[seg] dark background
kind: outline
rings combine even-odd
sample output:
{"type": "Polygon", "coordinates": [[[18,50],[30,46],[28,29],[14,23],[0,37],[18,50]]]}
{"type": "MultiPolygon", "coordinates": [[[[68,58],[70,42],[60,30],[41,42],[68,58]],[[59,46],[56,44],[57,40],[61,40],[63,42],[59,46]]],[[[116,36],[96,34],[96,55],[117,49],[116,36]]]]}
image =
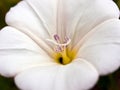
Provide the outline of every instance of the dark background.
{"type": "MultiPolygon", "coordinates": [[[[94,88],[90,90],[120,90],[120,69],[118,70],[117,71],[113,73],[108,75],[109,76],[104,76],[100,77],[99,81],[98,82],[95,87],[92,87],[94,88]]],[[[20,1],[21,0],[0,0],[0,29],[4,27],[5,25],[6,27],[5,20],[5,16],[6,12],[10,9],[10,7],[14,6],[16,3],[20,1]]],[[[7,78],[0,76],[0,90],[18,90],[15,85],[13,79],[14,78],[7,78]]],[[[115,2],[118,6],[119,8],[120,6],[120,0],[114,0],[115,2]]]]}

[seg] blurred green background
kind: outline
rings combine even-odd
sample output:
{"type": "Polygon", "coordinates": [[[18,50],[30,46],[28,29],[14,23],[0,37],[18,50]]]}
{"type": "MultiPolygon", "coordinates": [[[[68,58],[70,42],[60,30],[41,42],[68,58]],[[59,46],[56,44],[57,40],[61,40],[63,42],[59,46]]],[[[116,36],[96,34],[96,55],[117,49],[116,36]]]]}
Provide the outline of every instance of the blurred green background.
{"type": "MultiPolygon", "coordinates": [[[[108,75],[109,76],[104,76],[100,77],[99,81],[98,82],[95,87],[92,87],[94,88],[90,90],[120,90],[120,69],[118,70],[112,74],[108,75]]],[[[20,1],[21,0],[0,0],[0,29],[4,27],[6,25],[5,22],[5,16],[6,12],[10,9],[10,7],[14,6],[16,3],[20,1]]],[[[13,78],[7,78],[0,76],[0,90],[18,90],[14,83],[13,78]]],[[[118,6],[120,9],[120,0],[114,0],[115,2],[118,6]]]]}

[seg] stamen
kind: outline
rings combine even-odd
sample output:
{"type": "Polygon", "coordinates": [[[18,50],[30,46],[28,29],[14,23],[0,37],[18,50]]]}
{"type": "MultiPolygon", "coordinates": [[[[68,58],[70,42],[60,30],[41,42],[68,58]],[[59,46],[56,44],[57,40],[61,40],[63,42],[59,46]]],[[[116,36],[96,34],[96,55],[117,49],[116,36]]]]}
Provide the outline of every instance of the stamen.
{"type": "Polygon", "coordinates": [[[56,34],[55,33],[54,38],[57,42],[60,42],[60,39],[58,35],[56,34]]]}
{"type": "Polygon", "coordinates": [[[63,50],[60,46],[56,46],[54,49],[55,52],[62,52],[63,50]]]}
{"type": "Polygon", "coordinates": [[[64,43],[66,43],[70,40],[69,39],[66,35],[65,38],[64,43]]]}
{"type": "Polygon", "coordinates": [[[57,47],[56,46],[54,50],[57,52],[62,52],[67,45],[71,42],[71,39],[70,39],[66,36],[63,44],[62,42],[61,44],[59,36],[56,34],[54,36],[55,41],[51,39],[45,39],[48,41],[56,45],[57,47]]]}
{"type": "Polygon", "coordinates": [[[54,36],[54,40],[50,39],[45,39],[55,45],[54,48],[55,53],[56,51],[55,57],[57,62],[63,65],[65,65],[71,62],[73,58],[71,58],[72,56],[72,52],[71,54],[68,50],[68,47],[66,47],[70,44],[71,40],[71,39],[66,36],[64,37],[63,44],[60,40],[60,38],[56,33],[54,36]]]}
{"type": "Polygon", "coordinates": [[[55,41],[50,39],[45,39],[48,41],[56,45],[57,46],[66,46],[72,41],[70,40],[66,43],[61,44],[56,42],[55,41]]]}

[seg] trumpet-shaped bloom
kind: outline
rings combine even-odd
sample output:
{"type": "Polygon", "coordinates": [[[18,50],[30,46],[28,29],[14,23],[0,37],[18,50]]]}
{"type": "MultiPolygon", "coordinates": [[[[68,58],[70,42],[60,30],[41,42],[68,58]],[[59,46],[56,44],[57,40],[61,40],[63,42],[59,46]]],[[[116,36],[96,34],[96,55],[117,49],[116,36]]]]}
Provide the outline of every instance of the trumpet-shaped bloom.
{"type": "Polygon", "coordinates": [[[19,2],[16,6],[10,9],[6,16],[6,20],[7,26],[1,30],[0,35],[0,74],[7,77],[14,77],[16,85],[23,90],[87,90],[91,88],[97,82],[99,75],[105,75],[111,73],[117,69],[120,65],[120,30],[119,11],[115,3],[111,0],[24,0],[19,2]]]}

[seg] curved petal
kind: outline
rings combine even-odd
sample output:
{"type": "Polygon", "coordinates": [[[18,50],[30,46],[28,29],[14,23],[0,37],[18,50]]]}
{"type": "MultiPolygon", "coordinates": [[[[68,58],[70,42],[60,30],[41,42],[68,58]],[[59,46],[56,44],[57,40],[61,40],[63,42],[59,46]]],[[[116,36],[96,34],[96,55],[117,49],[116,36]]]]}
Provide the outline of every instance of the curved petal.
{"type": "Polygon", "coordinates": [[[23,33],[22,33],[18,30],[12,27],[6,26],[8,27],[3,28],[0,32],[0,49],[27,49],[35,52],[39,52],[39,53],[44,55],[45,53],[33,40],[23,33]]]}
{"type": "Polygon", "coordinates": [[[120,64],[120,54],[119,56],[120,52],[120,20],[114,19],[110,20],[109,20],[103,23],[97,27],[92,30],[92,33],[91,31],[88,35],[87,34],[85,39],[84,37],[84,41],[83,44],[80,49],[78,53],[78,57],[84,58],[85,59],[92,63],[98,70],[101,75],[102,73],[102,75],[110,73],[114,71],[118,68],[119,68],[120,64]]]}
{"type": "Polygon", "coordinates": [[[46,39],[50,38],[50,36],[46,30],[44,29],[43,24],[45,23],[41,22],[40,21],[37,16],[32,9],[26,2],[22,1],[19,3],[14,8],[10,8],[12,9],[7,13],[6,20],[8,24],[8,25],[12,26],[16,28],[20,31],[24,33],[37,43],[39,46],[40,47],[44,49],[44,50],[50,54],[52,52],[53,52],[52,48],[50,47],[46,41],[47,41],[46,39]]]}
{"type": "Polygon", "coordinates": [[[44,38],[49,38],[49,34],[48,34],[49,32],[45,30],[44,25],[45,23],[38,19],[40,18],[38,16],[32,8],[32,7],[29,6],[28,3],[24,2],[26,1],[22,1],[20,2],[14,7],[10,9],[10,10],[6,15],[6,22],[7,24],[16,28],[19,30],[23,31],[24,33],[29,34],[30,32],[34,34],[38,37],[42,38],[46,37],[44,38]]]}
{"type": "Polygon", "coordinates": [[[36,43],[32,41],[29,37],[15,29],[15,28],[10,27],[6,27],[0,31],[0,74],[1,74],[8,77],[14,76],[18,73],[25,69],[35,66],[43,64],[44,65],[46,64],[44,63],[49,63],[51,62],[52,64],[52,61],[48,56],[42,49],[38,47],[36,43]]]}
{"type": "Polygon", "coordinates": [[[39,67],[28,70],[25,71],[19,74],[15,77],[15,81],[18,87],[23,90],[86,90],[92,87],[96,82],[98,78],[98,73],[94,67],[92,65],[85,61],[81,59],[78,59],[73,62],[73,63],[63,66],[59,66],[43,67],[39,67]]]}
{"type": "Polygon", "coordinates": [[[115,4],[112,0],[94,0],[90,1],[92,0],[79,0],[77,1],[82,1],[82,2],[84,1],[80,6],[83,4],[86,5],[82,10],[80,9],[77,10],[80,10],[80,12],[82,11],[81,16],[77,17],[79,16],[76,17],[76,15],[74,19],[75,21],[71,24],[75,25],[75,30],[73,29],[72,31],[74,32],[73,39],[73,46],[77,44],[79,42],[80,44],[80,40],[95,27],[105,21],[111,19],[115,18],[119,18],[119,10],[115,4]],[[88,1],[86,3],[85,1],[88,1]]]}
{"type": "Polygon", "coordinates": [[[118,18],[119,16],[119,11],[117,7],[112,0],[75,0],[77,1],[71,0],[25,0],[21,2],[16,6],[9,11],[6,17],[6,20],[7,24],[15,27],[18,28],[23,31],[28,33],[31,32],[41,39],[41,37],[44,39],[49,38],[49,36],[52,36],[57,33],[61,38],[65,38],[62,36],[66,34],[67,36],[72,38],[73,36],[74,41],[73,45],[77,43],[78,41],[78,35],[80,38],[82,37],[93,28],[100,23],[106,20],[113,18],[118,18]]]}

